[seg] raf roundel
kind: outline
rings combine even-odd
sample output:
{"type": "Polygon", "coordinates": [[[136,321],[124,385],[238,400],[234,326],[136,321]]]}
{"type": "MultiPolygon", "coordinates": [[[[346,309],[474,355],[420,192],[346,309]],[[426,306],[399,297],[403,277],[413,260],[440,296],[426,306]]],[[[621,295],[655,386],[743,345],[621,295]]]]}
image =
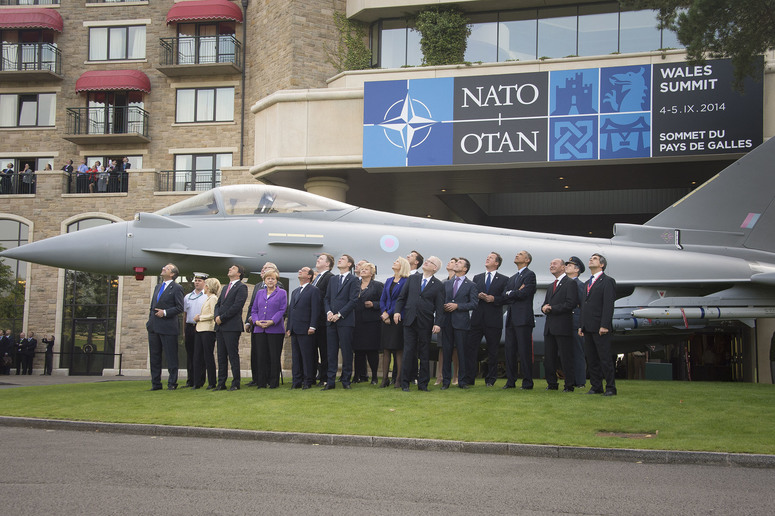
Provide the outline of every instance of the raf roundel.
{"type": "Polygon", "coordinates": [[[399,246],[399,242],[398,238],[392,235],[383,235],[380,240],[380,246],[382,250],[389,253],[397,250],[399,246]]]}

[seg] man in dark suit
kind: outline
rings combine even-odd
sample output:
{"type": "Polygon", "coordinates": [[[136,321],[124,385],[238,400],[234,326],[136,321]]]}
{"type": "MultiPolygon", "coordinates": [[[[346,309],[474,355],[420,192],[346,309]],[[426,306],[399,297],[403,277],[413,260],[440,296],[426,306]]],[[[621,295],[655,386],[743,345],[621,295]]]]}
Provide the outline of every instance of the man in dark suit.
{"type": "Polygon", "coordinates": [[[429,349],[432,333],[439,333],[445,321],[444,304],[444,284],[433,275],[441,268],[441,260],[432,255],[422,264],[422,273],[410,275],[397,300],[394,313],[395,324],[403,320],[404,326],[404,344],[401,377],[402,391],[409,391],[412,362],[416,363],[419,355],[418,390],[427,391],[430,376],[429,359],[429,349]]]}
{"type": "Polygon", "coordinates": [[[470,327],[470,313],[478,304],[478,291],[475,285],[464,275],[470,270],[470,262],[465,258],[461,257],[456,260],[453,270],[455,274],[454,278],[444,282],[445,298],[444,310],[446,314],[445,323],[442,328],[443,363],[442,368],[442,390],[448,389],[451,381],[452,373],[452,360],[453,350],[457,349],[459,360],[461,366],[458,375],[460,388],[467,388],[473,384],[477,369],[477,361],[475,356],[471,361],[466,354],[466,348],[470,327]]]}
{"type": "Polygon", "coordinates": [[[0,374],[6,375],[10,375],[10,365],[13,359],[14,350],[12,341],[10,337],[10,329],[4,332],[0,329],[0,374]]]}
{"type": "Polygon", "coordinates": [[[178,268],[173,264],[169,263],[162,268],[160,275],[162,281],[156,286],[151,301],[149,318],[146,327],[148,332],[152,391],[162,389],[161,377],[162,357],[162,351],[166,355],[169,375],[168,382],[168,391],[177,389],[178,369],[178,337],[180,330],[180,325],[178,317],[183,311],[183,288],[173,280],[179,275],[178,268]]]}
{"type": "Polygon", "coordinates": [[[352,340],[355,322],[354,308],[358,297],[360,282],[351,272],[354,265],[354,259],[345,253],[338,259],[337,264],[340,274],[330,279],[324,299],[324,310],[326,314],[327,328],[327,355],[328,361],[327,382],[322,390],[330,390],[335,388],[338,359],[340,348],[342,356],[342,384],[344,389],[350,389],[353,361],[352,340]]]}
{"type": "MultiPolygon", "coordinates": [[[[466,348],[466,370],[476,371],[480,343],[484,336],[487,348],[487,363],[486,386],[494,386],[497,376],[498,353],[503,325],[503,307],[501,303],[508,277],[496,271],[502,263],[502,258],[498,253],[490,252],[485,261],[485,272],[474,276],[473,282],[477,289],[478,304],[471,314],[471,327],[466,348]]],[[[465,382],[469,385],[474,385],[474,377],[465,382]]]]}
{"type": "Polygon", "coordinates": [[[20,374],[20,369],[22,375],[31,375],[35,349],[37,345],[37,340],[33,338],[34,333],[31,333],[28,338],[23,331],[20,335],[20,339],[17,348],[18,359],[17,366],[17,375],[20,374]]]}
{"type": "MultiPolygon", "coordinates": [[[[315,340],[314,367],[316,371],[316,380],[319,381],[321,386],[327,383],[328,366],[327,345],[327,318],[321,301],[320,306],[320,311],[316,327],[320,330],[315,332],[315,340]]],[[[333,255],[326,253],[321,253],[316,260],[315,269],[318,272],[311,283],[319,290],[322,298],[327,292],[329,282],[333,276],[330,270],[334,267],[335,261],[333,255]]]]}
{"type": "Polygon", "coordinates": [[[578,333],[584,337],[584,343],[591,388],[588,394],[602,394],[612,396],[617,394],[615,383],[613,359],[610,350],[612,323],[616,293],[616,285],[615,280],[604,273],[607,263],[606,259],[601,255],[596,253],[590,257],[588,264],[592,277],[586,282],[586,294],[581,307],[581,327],[578,333]],[[602,381],[604,377],[606,383],[604,392],[602,381]]]}
{"type": "Polygon", "coordinates": [[[535,325],[533,309],[533,300],[536,290],[536,275],[528,267],[532,260],[532,256],[527,251],[523,250],[516,255],[514,261],[519,271],[510,278],[506,285],[502,303],[507,305],[506,339],[505,352],[507,382],[503,388],[515,388],[517,375],[517,356],[518,354],[523,376],[521,389],[528,390],[533,388],[532,368],[533,364],[532,351],[532,331],[535,325]]]}
{"type": "Polygon", "coordinates": [[[240,390],[240,372],[239,339],[243,329],[243,321],[242,316],[243,308],[247,299],[247,286],[241,282],[244,275],[244,266],[234,264],[230,267],[227,274],[230,282],[222,290],[214,310],[217,338],[218,380],[215,390],[226,390],[225,384],[228,377],[228,366],[231,366],[233,379],[229,391],[240,390]]]}
{"type": "Polygon", "coordinates": [[[545,366],[547,385],[547,390],[558,390],[557,371],[558,367],[557,360],[558,354],[562,364],[565,381],[563,392],[573,392],[575,380],[573,357],[573,337],[575,333],[573,325],[573,311],[578,302],[578,294],[575,282],[565,274],[565,265],[563,259],[557,258],[550,262],[550,272],[555,278],[554,282],[547,289],[542,310],[546,317],[544,329],[545,357],[545,366]]]}
{"type": "Polygon", "coordinates": [[[310,284],[314,274],[313,270],[308,267],[302,267],[298,272],[299,287],[292,292],[288,315],[286,335],[291,337],[292,349],[292,384],[291,389],[309,389],[315,382],[314,358],[316,325],[320,311],[321,298],[319,290],[315,286],[310,284]]]}
{"type": "MultiPolygon", "coordinates": [[[[577,306],[573,311],[573,324],[575,329],[581,328],[580,315],[580,306],[586,295],[584,283],[580,280],[579,276],[585,272],[585,266],[577,256],[571,256],[565,264],[566,275],[572,279],[577,286],[578,302],[577,306]]],[[[584,388],[586,383],[586,361],[583,346],[584,338],[579,335],[577,331],[574,331],[573,340],[573,356],[575,381],[574,379],[575,388],[584,388]]]]}

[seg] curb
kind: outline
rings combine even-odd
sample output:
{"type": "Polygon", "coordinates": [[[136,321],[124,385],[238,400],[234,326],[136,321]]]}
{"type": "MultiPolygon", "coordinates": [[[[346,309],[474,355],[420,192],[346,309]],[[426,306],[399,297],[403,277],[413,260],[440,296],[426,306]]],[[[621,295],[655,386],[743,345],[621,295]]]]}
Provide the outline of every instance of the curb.
{"type": "Polygon", "coordinates": [[[245,430],[143,424],[113,423],[44,419],[4,416],[0,416],[0,426],[34,428],[52,430],[81,431],[172,437],[213,438],[286,443],[349,446],[468,453],[550,458],[634,462],[657,464],[707,465],[758,468],[775,468],[775,455],[713,452],[578,447],[509,443],[477,442],[391,437],[306,433],[245,430]]]}

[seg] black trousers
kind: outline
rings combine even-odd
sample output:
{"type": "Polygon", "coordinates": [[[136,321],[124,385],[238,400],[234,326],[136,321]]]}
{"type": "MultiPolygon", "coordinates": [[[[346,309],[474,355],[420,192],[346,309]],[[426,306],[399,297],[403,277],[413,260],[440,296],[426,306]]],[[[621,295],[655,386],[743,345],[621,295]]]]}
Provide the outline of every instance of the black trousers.
{"type": "Polygon", "coordinates": [[[218,386],[225,386],[228,376],[228,367],[231,366],[233,380],[232,386],[240,386],[240,373],[239,338],[242,331],[217,331],[218,380],[218,386]]]}
{"type": "Polygon", "coordinates": [[[467,373],[467,377],[465,381],[467,385],[474,385],[476,373],[478,370],[478,359],[479,347],[484,336],[487,349],[487,372],[485,380],[487,384],[495,383],[497,376],[498,353],[502,331],[502,327],[489,327],[478,325],[472,325],[466,347],[466,356],[465,369],[467,373]],[[468,374],[469,371],[475,374],[468,374]]]}
{"type": "Polygon", "coordinates": [[[44,369],[44,375],[50,375],[52,374],[53,362],[53,352],[46,352],[45,354],[44,369]]]}
{"type": "Polygon", "coordinates": [[[417,372],[418,388],[427,388],[430,376],[429,365],[429,351],[432,332],[432,320],[425,325],[416,320],[410,325],[404,325],[404,345],[402,361],[401,382],[402,388],[408,388],[411,378],[412,363],[416,364],[419,357],[419,368],[417,372]]]}
{"type": "MultiPolygon", "coordinates": [[[[460,368],[458,372],[459,385],[469,385],[474,382],[469,383],[466,379],[469,375],[473,377],[474,373],[469,371],[468,358],[466,354],[466,346],[469,334],[468,330],[455,329],[450,325],[445,325],[443,329],[442,341],[443,357],[442,371],[443,379],[443,385],[449,386],[452,378],[452,372],[453,350],[457,348],[460,368]]],[[[475,358],[472,365],[476,364],[475,358]]]]}
{"type": "Polygon", "coordinates": [[[328,368],[327,341],[327,329],[326,331],[327,322],[323,319],[318,322],[316,333],[314,335],[314,340],[316,352],[314,356],[315,360],[314,366],[317,371],[317,377],[323,382],[327,380],[328,368]]]}
{"type": "Polygon", "coordinates": [[[315,358],[316,348],[314,335],[292,333],[291,337],[292,351],[292,374],[293,378],[292,383],[292,387],[300,387],[304,385],[308,387],[314,384],[316,371],[315,366],[315,358]]]}
{"type": "Polygon", "coordinates": [[[328,360],[327,385],[331,387],[335,387],[338,364],[338,357],[341,349],[342,361],[342,385],[349,385],[352,375],[353,354],[352,347],[352,342],[354,326],[342,326],[338,323],[330,323],[327,328],[327,350],[328,360]]]}
{"type": "MultiPolygon", "coordinates": [[[[186,386],[202,385],[204,381],[204,376],[201,378],[195,377],[194,364],[196,330],[196,324],[185,323],[184,328],[184,344],[186,352],[186,363],[187,377],[186,386]]],[[[200,372],[204,374],[204,369],[200,372]]]]}
{"type": "Polygon", "coordinates": [[[355,378],[359,381],[368,381],[367,361],[372,373],[372,378],[376,378],[378,376],[379,350],[354,350],[354,370],[355,378]]]}
{"type": "Polygon", "coordinates": [[[193,386],[202,387],[205,381],[205,374],[209,386],[216,387],[216,367],[214,353],[216,335],[215,331],[204,331],[195,333],[193,376],[200,381],[193,386]]]}
{"type": "Polygon", "coordinates": [[[573,353],[573,337],[570,335],[554,335],[550,333],[544,336],[545,350],[544,362],[546,379],[549,387],[558,387],[558,380],[556,372],[559,367],[558,360],[558,355],[562,366],[563,373],[565,378],[564,385],[565,389],[573,389],[575,384],[575,375],[573,353]]]}
{"type": "Polygon", "coordinates": [[[596,391],[603,392],[603,379],[605,379],[606,386],[605,390],[616,392],[615,381],[614,368],[610,350],[610,344],[612,336],[610,332],[602,336],[597,332],[588,331],[584,330],[584,350],[587,361],[587,368],[590,378],[591,388],[596,391]]]}
{"type": "Polygon", "coordinates": [[[263,387],[267,385],[271,388],[277,388],[279,384],[281,364],[281,355],[284,337],[284,333],[280,334],[262,332],[260,333],[254,333],[256,340],[258,377],[256,381],[258,387],[263,387]]]}
{"type": "Polygon", "coordinates": [[[505,352],[507,381],[507,385],[514,386],[516,382],[517,374],[517,355],[519,358],[519,363],[521,367],[523,376],[522,387],[529,389],[533,388],[533,383],[532,370],[533,366],[532,351],[532,335],[533,327],[527,326],[508,326],[506,329],[506,339],[505,352]]]}
{"type": "Polygon", "coordinates": [[[178,355],[177,351],[178,335],[174,335],[158,334],[154,332],[148,332],[150,359],[150,363],[152,387],[161,387],[162,352],[166,355],[169,377],[168,382],[168,386],[177,386],[178,372],[178,355]]]}

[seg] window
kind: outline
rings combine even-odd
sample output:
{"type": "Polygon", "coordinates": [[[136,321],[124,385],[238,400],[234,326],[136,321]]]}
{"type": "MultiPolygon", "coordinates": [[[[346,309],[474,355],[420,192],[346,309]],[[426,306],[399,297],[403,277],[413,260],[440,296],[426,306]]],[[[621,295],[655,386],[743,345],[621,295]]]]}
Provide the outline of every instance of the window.
{"type": "MultiPolygon", "coordinates": [[[[0,328],[11,329],[13,334],[17,335],[22,329],[26,284],[26,262],[2,258],[2,263],[10,268],[8,272],[11,281],[7,288],[0,292],[0,328]]],[[[21,222],[9,219],[0,219],[0,249],[11,249],[28,243],[29,233],[29,227],[21,222]]],[[[3,167],[7,164],[3,160],[3,167]]]]}
{"type": "Polygon", "coordinates": [[[175,155],[175,169],[172,174],[172,178],[168,179],[167,191],[204,191],[221,185],[221,167],[232,167],[232,153],[218,154],[181,154],[175,155]]]}
{"type": "Polygon", "coordinates": [[[471,23],[472,32],[467,42],[467,46],[464,59],[470,62],[498,62],[498,51],[497,46],[498,34],[497,13],[492,14],[477,14],[469,16],[471,23]]]}
{"type": "Polygon", "coordinates": [[[130,26],[126,27],[89,27],[89,60],[94,61],[140,59],[146,58],[145,46],[146,26],[130,26]]]}
{"type": "Polygon", "coordinates": [[[176,122],[181,123],[210,122],[226,122],[234,120],[234,88],[230,87],[219,88],[177,89],[176,122]]]}
{"type": "Polygon", "coordinates": [[[55,125],[56,94],[42,93],[44,94],[0,94],[0,127],[50,127],[55,125]]]}

